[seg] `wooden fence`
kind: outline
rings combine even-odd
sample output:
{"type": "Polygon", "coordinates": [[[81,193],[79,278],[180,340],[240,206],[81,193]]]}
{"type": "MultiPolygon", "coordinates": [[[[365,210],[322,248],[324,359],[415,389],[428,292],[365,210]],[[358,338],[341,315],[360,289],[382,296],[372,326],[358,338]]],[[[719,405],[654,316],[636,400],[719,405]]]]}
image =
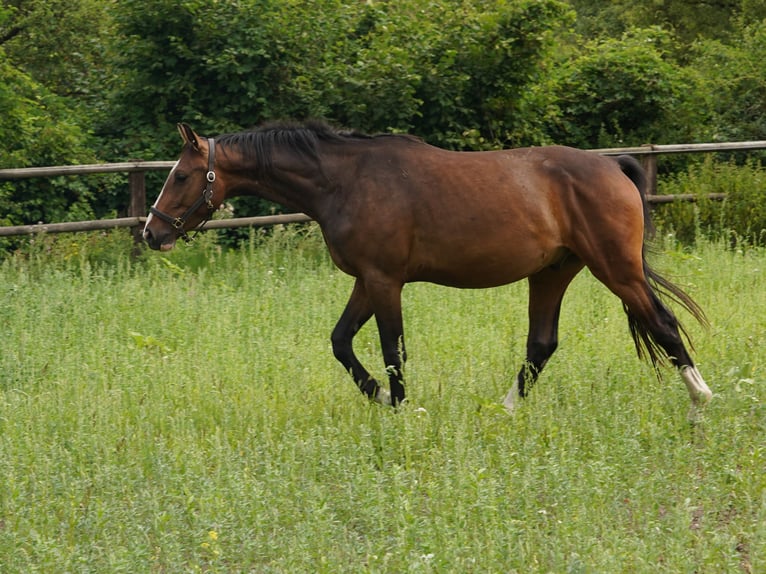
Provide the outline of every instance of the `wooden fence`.
{"type": "MultiPolygon", "coordinates": [[[[146,219],[146,173],[152,171],[169,171],[176,163],[171,161],[142,161],[138,162],[9,169],[0,169],[0,180],[13,180],[38,177],[77,176],[89,174],[128,173],[129,202],[127,210],[127,217],[102,220],[0,227],[0,237],[41,233],[53,233],[100,230],[124,227],[131,227],[135,240],[140,241],[141,229],[146,219]]],[[[747,142],[713,143],[670,145],[649,145],[627,148],[609,148],[589,150],[604,155],[637,155],[647,172],[649,182],[648,199],[650,203],[664,203],[676,201],[694,201],[698,197],[694,194],[657,195],[657,157],[661,155],[685,153],[705,153],[762,150],[766,148],[766,141],[751,141],[747,142]]],[[[280,215],[213,220],[206,224],[206,229],[230,228],[248,226],[261,226],[310,221],[309,217],[301,213],[280,215]]],[[[723,199],[726,194],[709,194],[710,199],[723,199]]]]}

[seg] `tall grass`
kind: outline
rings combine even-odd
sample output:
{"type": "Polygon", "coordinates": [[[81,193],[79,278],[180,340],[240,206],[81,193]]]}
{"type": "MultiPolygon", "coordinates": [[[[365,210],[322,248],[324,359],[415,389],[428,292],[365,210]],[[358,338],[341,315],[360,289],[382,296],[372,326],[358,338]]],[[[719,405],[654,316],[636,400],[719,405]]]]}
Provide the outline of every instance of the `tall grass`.
{"type": "MultiPolygon", "coordinates": [[[[511,418],[498,405],[522,359],[526,325],[526,289],[523,283],[489,291],[463,291],[422,284],[406,286],[404,300],[408,352],[408,402],[397,412],[366,402],[332,356],[328,336],[351,290],[351,280],[331,266],[315,230],[299,236],[287,231],[253,239],[238,252],[221,252],[209,239],[166,255],[149,254],[143,259],[91,257],[92,245],[82,239],[77,249],[48,244],[6,260],[0,270],[0,320],[3,327],[0,385],[0,572],[757,572],[766,570],[766,310],[765,251],[755,249],[739,252],[701,241],[694,251],[672,250],[655,261],[695,296],[710,316],[710,331],[690,323],[698,364],[716,394],[703,419],[692,426],[686,420],[688,397],[676,375],[668,370],[661,381],[636,358],[619,302],[587,273],[576,278],[563,304],[560,349],[517,414],[511,418]]],[[[383,376],[374,321],[356,339],[361,360],[383,376]]]]}

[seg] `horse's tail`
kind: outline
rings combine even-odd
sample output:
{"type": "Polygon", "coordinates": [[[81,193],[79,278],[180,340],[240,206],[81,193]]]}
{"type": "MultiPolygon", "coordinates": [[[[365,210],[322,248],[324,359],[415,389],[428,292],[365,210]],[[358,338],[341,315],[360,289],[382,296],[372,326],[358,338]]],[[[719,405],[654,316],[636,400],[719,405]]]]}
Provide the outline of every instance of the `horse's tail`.
{"type": "MultiPolygon", "coordinates": [[[[642,249],[642,258],[644,274],[648,282],[655,307],[662,313],[670,315],[691,346],[691,341],[686,331],[670,310],[660,301],[659,294],[667,297],[682,307],[704,326],[708,325],[704,312],[694,300],[680,288],[651,268],[646,259],[647,245],[646,240],[653,238],[655,231],[646,194],[647,188],[647,179],[645,171],[636,159],[631,156],[623,155],[615,158],[621,170],[634,184],[639,191],[642,201],[644,217],[645,240],[642,249]]],[[[662,347],[656,342],[648,329],[640,322],[625,308],[629,323],[630,331],[635,343],[639,357],[648,356],[655,365],[665,357],[662,347]]]]}

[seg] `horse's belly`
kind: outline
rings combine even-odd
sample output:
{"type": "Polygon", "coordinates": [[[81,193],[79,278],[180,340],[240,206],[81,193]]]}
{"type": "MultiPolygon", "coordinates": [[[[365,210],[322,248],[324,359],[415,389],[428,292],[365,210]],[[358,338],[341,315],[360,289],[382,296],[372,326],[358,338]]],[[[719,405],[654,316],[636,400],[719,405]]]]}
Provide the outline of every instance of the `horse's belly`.
{"type": "Polygon", "coordinates": [[[512,257],[500,255],[485,254],[481,256],[465,256],[455,253],[430,263],[423,261],[409,269],[407,281],[425,281],[458,288],[487,288],[508,284],[525,278],[562,260],[567,252],[563,247],[547,250],[539,250],[533,253],[521,254],[517,253],[512,257]]]}

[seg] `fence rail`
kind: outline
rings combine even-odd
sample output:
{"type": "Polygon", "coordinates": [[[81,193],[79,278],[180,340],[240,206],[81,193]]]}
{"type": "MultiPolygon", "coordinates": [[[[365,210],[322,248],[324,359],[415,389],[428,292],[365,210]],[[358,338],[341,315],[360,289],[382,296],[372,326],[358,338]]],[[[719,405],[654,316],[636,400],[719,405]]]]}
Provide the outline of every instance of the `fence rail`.
{"type": "MultiPolygon", "coordinates": [[[[147,218],[143,216],[134,217],[45,224],[44,223],[18,226],[10,226],[0,227],[0,236],[31,235],[38,233],[60,233],[86,231],[105,230],[119,228],[142,228],[147,218]]],[[[310,217],[302,213],[293,213],[275,215],[213,220],[206,222],[204,229],[215,229],[245,227],[250,226],[268,226],[312,221],[310,217]]]]}
{"type": "MultiPolygon", "coordinates": [[[[145,174],[151,171],[169,171],[176,163],[172,161],[136,161],[132,162],[5,169],[0,169],[0,180],[14,180],[38,177],[76,176],[95,174],[128,173],[129,201],[126,217],[113,219],[0,227],[0,237],[6,236],[100,230],[127,227],[132,228],[135,240],[140,241],[140,231],[146,219],[146,197],[145,174]]],[[[588,151],[605,155],[632,155],[639,156],[646,171],[649,183],[648,198],[649,203],[667,203],[677,201],[695,201],[698,197],[694,194],[656,195],[657,168],[656,159],[659,155],[688,153],[703,153],[766,150],[766,141],[737,142],[661,145],[650,144],[638,147],[593,149],[588,151]]],[[[248,226],[263,226],[310,221],[309,217],[301,213],[280,215],[213,220],[205,224],[207,229],[230,228],[248,226]]],[[[708,194],[709,199],[721,200],[725,198],[725,194],[708,194]]]]}
{"type": "Polygon", "coordinates": [[[587,150],[604,155],[658,155],[688,153],[703,153],[733,151],[746,151],[766,149],[766,141],[761,140],[759,141],[730,142],[688,144],[670,144],[666,145],[656,144],[646,144],[638,147],[616,148],[604,148],[587,150]]]}

